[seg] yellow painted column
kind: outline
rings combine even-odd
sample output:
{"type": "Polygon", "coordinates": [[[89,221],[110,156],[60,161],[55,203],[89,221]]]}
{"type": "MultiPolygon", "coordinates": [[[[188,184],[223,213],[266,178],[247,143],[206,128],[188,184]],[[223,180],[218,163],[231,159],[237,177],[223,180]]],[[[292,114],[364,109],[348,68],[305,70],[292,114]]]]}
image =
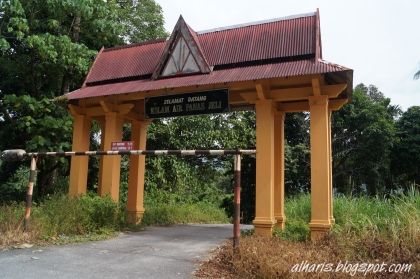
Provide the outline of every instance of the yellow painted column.
{"type": "Polygon", "coordinates": [[[330,176],[329,137],[329,125],[328,96],[309,97],[310,111],[310,138],[311,160],[311,220],[309,225],[311,232],[311,240],[317,240],[323,237],[331,228],[330,211],[331,207],[330,202],[331,197],[330,188],[330,176]]]}
{"type": "MultiPolygon", "coordinates": [[[[87,186],[88,166],[88,156],[73,156],[71,159],[70,173],[69,190],[69,197],[75,197],[86,193],[87,186]]],[[[89,151],[91,119],[84,115],[73,115],[73,134],[72,151],[89,151]]]]}
{"type": "Polygon", "coordinates": [[[274,212],[274,111],[273,102],[270,100],[260,100],[256,102],[256,148],[257,152],[256,157],[256,213],[253,222],[255,228],[255,232],[257,235],[268,236],[272,236],[272,229],[275,223],[274,212]]]}
{"type": "Polygon", "coordinates": [[[330,208],[330,218],[331,224],[335,224],[335,221],[333,213],[333,182],[332,175],[333,171],[332,164],[332,132],[331,128],[332,122],[332,110],[329,110],[328,115],[328,133],[329,143],[328,141],[329,149],[329,191],[330,191],[329,195],[330,199],[329,198],[330,208]]]}
{"type": "Polygon", "coordinates": [[[275,168],[274,179],[274,216],[276,220],[276,225],[279,229],[283,230],[285,227],[286,217],[284,211],[284,201],[285,197],[284,190],[284,172],[285,168],[284,153],[284,146],[285,142],[284,133],[284,128],[285,112],[279,111],[275,113],[274,124],[274,140],[275,144],[274,149],[274,164],[275,168]]]}
{"type": "MultiPolygon", "coordinates": [[[[121,155],[111,155],[109,156],[104,156],[101,167],[102,167],[101,176],[101,192],[102,196],[109,195],[117,203],[119,199],[120,171],[121,155]]],[[[117,141],[121,141],[122,137],[122,131],[123,121],[116,112],[107,112],[105,116],[104,147],[105,150],[111,150],[111,143],[117,141]]]]}
{"type": "MultiPolygon", "coordinates": [[[[127,223],[134,224],[141,222],[143,215],[145,210],[143,205],[144,195],[144,188],[145,166],[145,156],[130,156],[129,178],[128,187],[127,212],[127,223]]],[[[147,134],[147,130],[149,121],[132,121],[131,128],[131,139],[134,143],[134,149],[142,150],[146,150],[147,134]]]]}

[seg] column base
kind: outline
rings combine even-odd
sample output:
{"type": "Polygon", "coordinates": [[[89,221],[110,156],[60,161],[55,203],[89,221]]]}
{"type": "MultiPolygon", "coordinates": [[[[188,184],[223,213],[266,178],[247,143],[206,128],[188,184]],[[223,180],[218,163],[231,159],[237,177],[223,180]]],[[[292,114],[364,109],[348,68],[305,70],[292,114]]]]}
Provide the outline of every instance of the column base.
{"type": "Polygon", "coordinates": [[[310,233],[310,237],[312,242],[316,242],[321,240],[325,238],[329,233],[331,231],[331,227],[332,225],[330,221],[322,222],[316,221],[312,221],[309,223],[310,233]]]}
{"type": "Polygon", "coordinates": [[[335,223],[335,218],[333,217],[330,219],[331,225],[334,225],[335,223]]]}
{"type": "Polygon", "coordinates": [[[144,211],[127,211],[126,214],[126,223],[135,225],[141,223],[144,213],[144,211]]]}
{"type": "Polygon", "coordinates": [[[275,226],[277,226],[275,227],[281,230],[284,230],[285,229],[286,217],[284,216],[275,216],[276,222],[275,226]]]}
{"type": "Polygon", "coordinates": [[[257,218],[255,219],[254,219],[253,223],[255,231],[255,234],[259,236],[270,237],[272,237],[273,228],[276,223],[276,220],[274,219],[265,219],[257,218]]]}

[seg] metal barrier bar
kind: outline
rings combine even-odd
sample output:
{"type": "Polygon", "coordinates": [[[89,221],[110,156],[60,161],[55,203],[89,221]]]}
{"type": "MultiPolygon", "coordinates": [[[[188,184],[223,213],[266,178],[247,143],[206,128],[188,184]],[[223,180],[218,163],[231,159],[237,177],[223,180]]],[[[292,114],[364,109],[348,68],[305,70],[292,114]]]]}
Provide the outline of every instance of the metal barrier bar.
{"type": "Polygon", "coordinates": [[[60,157],[71,156],[96,156],[119,155],[152,155],[156,156],[161,155],[176,155],[185,156],[208,155],[220,156],[227,155],[235,155],[239,154],[246,155],[251,155],[256,153],[256,150],[248,149],[239,149],[233,150],[229,149],[223,150],[134,150],[112,151],[70,151],[66,152],[62,151],[56,152],[32,152],[26,153],[26,151],[21,149],[15,149],[13,150],[6,150],[1,153],[0,158],[5,160],[14,161],[22,160],[26,157],[33,157],[56,156],[60,157]]]}
{"type": "Polygon", "coordinates": [[[17,149],[13,150],[5,150],[0,154],[0,158],[4,160],[15,161],[23,160],[26,156],[31,158],[30,175],[28,186],[24,222],[24,231],[28,231],[32,200],[33,188],[36,181],[36,162],[38,157],[53,156],[61,157],[66,156],[100,156],[123,155],[151,155],[155,156],[164,155],[193,156],[205,155],[208,156],[217,156],[234,155],[234,200],[233,243],[235,254],[239,246],[240,230],[240,205],[241,161],[241,155],[249,155],[256,154],[256,150],[240,149],[230,150],[134,150],[112,151],[85,151],[55,152],[32,152],[26,153],[26,151],[21,149],[17,149]]]}

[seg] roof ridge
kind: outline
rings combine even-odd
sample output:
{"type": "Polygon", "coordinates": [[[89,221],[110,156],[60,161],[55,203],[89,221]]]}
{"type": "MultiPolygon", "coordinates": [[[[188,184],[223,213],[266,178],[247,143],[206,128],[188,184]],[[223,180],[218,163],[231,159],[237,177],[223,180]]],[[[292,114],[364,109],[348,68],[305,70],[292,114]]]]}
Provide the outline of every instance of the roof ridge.
{"type": "Polygon", "coordinates": [[[282,17],[274,18],[265,20],[261,20],[257,21],[233,25],[214,28],[195,32],[199,35],[210,33],[223,31],[228,30],[235,29],[252,26],[259,25],[276,22],[280,21],[291,20],[299,18],[307,17],[316,15],[316,12],[311,12],[309,13],[305,13],[293,15],[282,17]]]}
{"type": "Polygon", "coordinates": [[[168,39],[165,38],[160,38],[156,39],[153,39],[141,42],[124,45],[117,46],[104,49],[103,52],[113,51],[123,49],[135,47],[145,45],[155,44],[159,43],[164,42],[168,39]]]}

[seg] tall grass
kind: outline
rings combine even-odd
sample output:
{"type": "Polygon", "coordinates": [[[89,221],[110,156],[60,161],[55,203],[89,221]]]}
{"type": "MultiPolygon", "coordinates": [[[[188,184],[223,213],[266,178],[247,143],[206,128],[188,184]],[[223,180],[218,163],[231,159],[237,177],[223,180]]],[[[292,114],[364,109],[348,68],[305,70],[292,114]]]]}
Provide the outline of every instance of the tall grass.
{"type": "Polygon", "coordinates": [[[2,205],[0,208],[0,247],[8,246],[25,242],[44,241],[61,238],[66,239],[70,237],[112,233],[119,227],[119,214],[117,205],[108,197],[102,198],[92,195],[87,195],[79,198],[71,199],[64,195],[56,195],[45,200],[41,203],[32,207],[32,215],[30,221],[30,228],[29,232],[23,233],[22,223],[24,208],[24,204],[19,204],[15,203],[8,205],[2,205]]]}
{"type": "Polygon", "coordinates": [[[175,224],[198,223],[228,223],[229,221],[224,210],[211,203],[180,204],[172,203],[165,204],[161,203],[154,203],[150,202],[145,205],[146,209],[142,223],[145,225],[166,225],[175,224]]]}
{"type": "MultiPolygon", "coordinates": [[[[335,223],[331,234],[338,237],[346,236],[346,238],[362,238],[366,237],[375,238],[380,238],[397,244],[403,239],[407,244],[420,245],[420,193],[413,189],[406,194],[402,195],[395,195],[388,198],[372,197],[350,197],[340,196],[334,198],[334,205],[333,214],[335,219],[335,223]]],[[[291,198],[286,200],[285,213],[287,219],[286,224],[286,229],[282,232],[276,230],[275,235],[286,240],[299,241],[306,240],[309,234],[308,224],[310,220],[310,214],[311,206],[309,193],[291,198]]]]}
{"type": "MultiPolygon", "coordinates": [[[[118,230],[127,228],[125,221],[125,205],[118,205],[109,197],[102,198],[92,193],[78,198],[70,198],[65,195],[55,195],[46,199],[42,203],[33,205],[29,232],[24,233],[22,227],[24,204],[14,203],[0,206],[0,248],[30,242],[51,242],[55,243],[94,239],[102,239],[114,234],[118,230]]],[[[211,203],[157,203],[147,199],[145,206],[146,211],[141,225],[164,225],[194,223],[225,223],[229,221],[223,209],[211,203]]]]}
{"type": "Polygon", "coordinates": [[[222,274],[224,278],[348,278],[349,274],[329,273],[291,273],[293,265],[303,262],[315,263],[334,263],[349,261],[351,263],[404,263],[413,264],[410,273],[388,274],[368,274],[368,277],[383,278],[420,278],[420,193],[414,189],[404,195],[395,195],[389,198],[351,197],[340,196],[334,199],[334,210],[335,224],[330,235],[323,242],[315,244],[308,241],[309,232],[308,223],[310,219],[310,195],[301,195],[286,200],[285,213],[287,218],[285,231],[275,231],[275,238],[263,238],[255,236],[245,236],[240,239],[239,255],[233,256],[230,243],[220,248],[214,259],[205,264],[197,274],[205,274],[204,278],[213,278],[222,274]]]}

